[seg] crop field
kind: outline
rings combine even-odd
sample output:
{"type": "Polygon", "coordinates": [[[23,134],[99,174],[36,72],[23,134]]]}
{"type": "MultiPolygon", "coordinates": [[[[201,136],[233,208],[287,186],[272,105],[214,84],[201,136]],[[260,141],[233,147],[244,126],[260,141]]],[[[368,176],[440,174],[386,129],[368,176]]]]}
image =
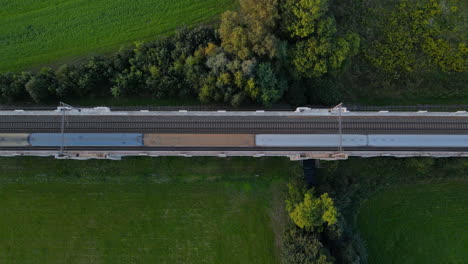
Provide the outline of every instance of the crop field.
{"type": "Polygon", "coordinates": [[[360,210],[358,218],[358,227],[367,243],[369,258],[369,263],[381,264],[392,263],[465,263],[468,258],[467,246],[468,242],[468,208],[467,204],[468,198],[468,183],[464,181],[440,184],[430,184],[404,185],[379,193],[364,203],[360,210]]]}
{"type": "Polygon", "coordinates": [[[159,158],[155,159],[137,158],[120,161],[62,161],[40,158],[0,158],[0,263],[266,263],[278,263],[277,239],[282,230],[282,222],[285,217],[281,194],[285,185],[284,180],[299,166],[285,159],[271,159],[159,158]]]}
{"type": "Polygon", "coordinates": [[[122,45],[131,43],[135,41],[153,38],[159,35],[172,33],[179,26],[188,25],[212,19],[216,15],[235,5],[235,0],[140,0],[136,1],[116,0],[85,1],[81,0],[47,0],[43,1],[29,0],[0,0],[0,72],[22,69],[40,65],[62,63],[96,52],[108,52],[116,50],[122,45]]]}

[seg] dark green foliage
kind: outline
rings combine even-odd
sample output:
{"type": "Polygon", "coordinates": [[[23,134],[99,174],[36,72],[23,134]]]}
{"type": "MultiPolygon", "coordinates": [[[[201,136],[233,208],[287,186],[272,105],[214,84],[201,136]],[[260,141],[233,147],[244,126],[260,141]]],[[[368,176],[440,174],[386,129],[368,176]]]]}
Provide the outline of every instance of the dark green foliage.
{"type": "Polygon", "coordinates": [[[309,83],[302,81],[294,81],[290,86],[287,92],[287,99],[292,105],[297,106],[301,106],[306,105],[309,100],[309,99],[306,93],[307,93],[309,83]]]}
{"type": "Polygon", "coordinates": [[[380,24],[378,33],[376,40],[372,43],[372,47],[366,51],[372,63],[384,71],[395,74],[431,69],[438,67],[444,71],[462,72],[468,70],[468,47],[466,47],[466,37],[463,33],[459,33],[458,36],[450,36],[452,40],[448,41],[447,32],[455,32],[456,28],[452,20],[459,10],[454,1],[443,2],[436,0],[425,0],[413,1],[403,0],[390,12],[382,11],[385,15],[380,24]]]}
{"type": "Polygon", "coordinates": [[[56,91],[57,96],[62,99],[66,99],[70,98],[78,93],[79,86],[78,86],[80,75],[79,69],[75,66],[71,65],[67,65],[65,64],[60,67],[55,73],[57,82],[56,91]]]}
{"type": "Polygon", "coordinates": [[[337,208],[341,215],[335,229],[324,232],[328,242],[327,246],[338,263],[354,263],[358,260],[366,264],[366,248],[365,244],[356,232],[356,214],[361,202],[373,194],[384,189],[397,185],[416,183],[437,183],[459,178],[466,180],[468,173],[468,163],[466,159],[452,159],[415,158],[399,159],[386,157],[369,159],[364,162],[359,159],[353,159],[337,162],[323,162],[324,169],[320,171],[322,182],[317,188],[319,192],[327,192],[334,200],[337,208]]]}
{"type": "Polygon", "coordinates": [[[25,85],[27,91],[33,100],[37,103],[43,103],[51,99],[55,92],[56,91],[57,83],[54,71],[49,68],[43,68],[40,72],[31,78],[25,85]]]}
{"type": "Polygon", "coordinates": [[[256,72],[256,79],[259,87],[261,91],[261,101],[263,104],[268,106],[277,101],[283,96],[283,94],[287,87],[287,82],[283,79],[278,79],[280,76],[273,71],[271,64],[267,63],[260,63],[256,72]]]}
{"type": "Polygon", "coordinates": [[[449,69],[445,63],[453,62],[454,69],[459,68],[460,62],[464,62],[466,68],[466,50],[464,57],[460,57],[464,42],[466,47],[466,11],[467,5],[463,1],[451,0],[445,1],[435,0],[389,1],[380,0],[376,1],[364,0],[349,1],[345,0],[333,0],[330,7],[336,17],[338,30],[344,32],[349,30],[359,33],[361,41],[361,51],[354,57],[352,62],[339,78],[335,78],[345,102],[354,102],[360,104],[385,105],[444,104],[464,104],[468,99],[468,71],[456,72],[449,69]],[[434,46],[438,39],[444,40],[434,46]]]}
{"type": "Polygon", "coordinates": [[[219,31],[222,41],[221,45],[227,52],[236,56],[242,60],[250,59],[253,57],[260,57],[272,59],[278,55],[278,45],[279,39],[275,35],[277,27],[277,21],[279,17],[278,10],[278,0],[240,0],[240,12],[227,11],[223,14],[219,31]]]}
{"type": "Polygon", "coordinates": [[[13,73],[9,72],[8,73],[2,74],[0,74],[0,99],[2,99],[6,101],[10,101],[13,99],[11,95],[9,95],[10,90],[11,88],[11,84],[12,84],[14,80],[14,76],[13,73]]]}
{"type": "Polygon", "coordinates": [[[25,100],[29,96],[25,88],[26,83],[30,80],[32,76],[30,72],[22,72],[17,74],[10,73],[0,74],[0,93],[4,101],[9,102],[13,102],[25,100]]]}
{"type": "MultiPolygon", "coordinates": [[[[356,1],[330,0],[242,0],[238,11],[228,11],[222,16],[219,28],[206,26],[182,27],[172,36],[146,42],[139,42],[109,57],[94,56],[84,63],[74,66],[62,66],[56,71],[57,85],[49,90],[51,98],[39,100],[53,103],[54,99],[85,99],[90,97],[151,98],[162,99],[195,98],[204,103],[218,103],[238,106],[248,103],[256,103],[268,106],[283,100],[296,106],[308,104],[333,105],[340,102],[380,103],[383,98],[387,104],[430,103],[435,100],[440,104],[468,99],[466,36],[461,33],[464,29],[462,12],[455,0],[448,0],[445,4],[438,0],[421,0],[394,2],[360,0],[356,1]]],[[[0,91],[2,103],[32,100],[24,86],[34,74],[5,74],[0,77],[0,91]]],[[[34,79],[35,86],[41,83],[34,79]]]]}
{"type": "Polygon", "coordinates": [[[345,227],[346,223],[336,209],[333,201],[327,193],[316,194],[315,188],[308,188],[303,179],[304,178],[298,176],[291,179],[288,185],[288,193],[285,206],[292,223],[287,227],[283,237],[283,263],[334,263],[337,259],[339,263],[359,263],[359,258],[349,238],[345,227]]]}
{"type": "Polygon", "coordinates": [[[300,229],[296,227],[289,227],[285,232],[283,236],[282,253],[282,264],[331,264],[330,258],[329,258],[326,250],[316,234],[313,234],[300,229]]]}
{"type": "Polygon", "coordinates": [[[97,95],[99,96],[108,95],[110,90],[110,80],[114,73],[111,62],[105,58],[97,56],[94,56],[84,65],[80,69],[80,77],[78,83],[78,89],[77,94],[82,97],[92,95],[97,95]]]}
{"type": "Polygon", "coordinates": [[[336,23],[333,17],[329,12],[329,4],[327,0],[310,1],[300,0],[285,0],[282,5],[282,27],[289,36],[290,40],[295,43],[292,53],[292,63],[296,69],[299,75],[305,78],[318,78],[330,72],[335,71],[341,68],[343,63],[350,57],[356,54],[359,47],[359,38],[356,34],[348,33],[343,38],[337,34],[336,23]]]}
{"type": "Polygon", "coordinates": [[[139,95],[143,86],[143,76],[142,72],[138,70],[133,66],[128,70],[124,70],[124,72],[117,75],[117,76],[114,80],[114,85],[111,89],[111,94],[115,97],[121,96],[128,97],[139,95]]]}
{"type": "Polygon", "coordinates": [[[173,58],[176,60],[180,58],[186,59],[194,54],[196,50],[202,47],[206,47],[210,43],[219,44],[219,38],[213,29],[214,28],[202,25],[192,28],[183,27],[177,30],[173,38],[175,44],[175,48],[173,54],[173,58]]]}

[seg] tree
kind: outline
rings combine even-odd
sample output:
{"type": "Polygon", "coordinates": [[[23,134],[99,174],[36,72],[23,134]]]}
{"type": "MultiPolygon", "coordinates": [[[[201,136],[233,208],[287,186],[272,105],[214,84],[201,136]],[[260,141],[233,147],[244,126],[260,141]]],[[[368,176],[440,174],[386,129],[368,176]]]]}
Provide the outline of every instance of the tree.
{"type": "Polygon", "coordinates": [[[3,74],[0,83],[0,91],[4,100],[11,103],[17,101],[25,99],[29,96],[25,88],[26,83],[30,80],[32,76],[30,72],[22,72],[18,74],[9,73],[3,74]]]}
{"type": "Polygon", "coordinates": [[[228,52],[233,54],[237,56],[241,59],[246,59],[251,57],[252,53],[251,48],[247,34],[247,28],[243,26],[243,22],[240,15],[236,12],[232,11],[227,11],[222,14],[220,27],[219,30],[222,41],[222,47],[228,52]]]}
{"type": "Polygon", "coordinates": [[[193,54],[197,50],[208,45],[208,43],[220,43],[219,38],[213,28],[204,25],[200,25],[193,28],[183,27],[179,28],[176,32],[173,38],[174,46],[175,46],[172,55],[173,59],[176,60],[181,58],[184,60],[193,54]]]}
{"type": "Polygon", "coordinates": [[[461,32],[457,33],[457,23],[458,9],[452,1],[444,2],[437,0],[420,0],[416,1],[402,0],[391,13],[382,10],[383,18],[376,35],[376,39],[370,48],[366,50],[366,55],[374,65],[385,72],[394,74],[396,76],[405,73],[438,68],[443,71],[462,72],[468,70],[468,48],[466,44],[466,35],[461,32]]]}
{"type": "Polygon", "coordinates": [[[7,93],[9,90],[14,79],[14,74],[10,72],[3,74],[0,73],[0,100],[1,102],[3,98],[6,101],[10,101],[11,99],[9,95],[7,93]]]}
{"type": "Polygon", "coordinates": [[[111,92],[114,97],[128,97],[140,95],[143,85],[143,76],[142,72],[136,69],[133,65],[130,70],[126,70],[122,73],[118,74],[114,81],[114,86],[111,88],[111,92]]]}
{"type": "Polygon", "coordinates": [[[275,34],[277,27],[277,21],[279,17],[278,8],[278,0],[240,0],[240,4],[245,22],[248,26],[248,37],[251,44],[253,53],[259,56],[264,56],[271,59],[277,56],[277,48],[279,40],[275,34]]]}
{"type": "Polygon", "coordinates": [[[328,15],[328,0],[284,0],[282,7],[283,12],[282,19],[282,27],[289,36],[294,45],[292,52],[292,63],[300,76],[306,78],[318,78],[332,71],[340,69],[345,60],[357,53],[359,45],[359,38],[356,34],[350,33],[342,37],[337,34],[336,23],[332,15],[328,15]]]}
{"type": "Polygon", "coordinates": [[[291,38],[306,38],[317,32],[317,22],[323,18],[328,11],[329,5],[327,0],[284,0],[281,8],[283,12],[282,19],[282,26],[283,30],[287,32],[291,38]]]}
{"type": "Polygon", "coordinates": [[[25,87],[27,91],[33,100],[37,103],[42,103],[47,101],[51,99],[51,96],[55,93],[57,85],[55,74],[53,70],[49,68],[43,68],[38,74],[34,76],[26,83],[25,87]]]}
{"type": "Polygon", "coordinates": [[[298,227],[292,227],[287,229],[283,235],[282,254],[282,264],[331,264],[330,258],[327,256],[329,255],[326,249],[320,241],[316,235],[297,228],[298,227]]]}
{"type": "Polygon", "coordinates": [[[251,58],[256,55],[268,58],[274,58],[277,54],[278,39],[274,34],[277,26],[278,12],[278,0],[240,0],[241,13],[230,11],[225,12],[222,16],[219,31],[222,42],[221,46],[229,53],[233,54],[243,60],[251,58]]]}
{"type": "Polygon", "coordinates": [[[68,98],[76,94],[79,88],[78,83],[80,78],[80,74],[78,69],[76,66],[64,64],[55,73],[57,81],[56,91],[55,92],[59,98],[68,98]]]}
{"type": "Polygon", "coordinates": [[[88,62],[79,69],[80,73],[80,77],[78,83],[78,95],[82,97],[92,95],[99,96],[108,95],[110,90],[111,77],[113,76],[114,72],[111,61],[107,60],[106,58],[97,56],[93,56],[88,62]]]}
{"type": "Polygon", "coordinates": [[[295,182],[288,185],[289,191],[289,197],[286,202],[286,208],[292,220],[299,227],[311,231],[317,228],[320,232],[324,224],[330,226],[337,223],[338,214],[333,201],[328,195],[328,193],[324,193],[319,197],[315,197],[313,188],[308,190],[300,183],[295,182]]]}
{"type": "Polygon", "coordinates": [[[300,203],[295,206],[294,210],[290,212],[290,216],[294,223],[301,228],[312,230],[313,228],[320,227],[325,223],[330,226],[336,223],[337,211],[333,204],[333,200],[329,197],[327,193],[322,194],[320,197],[314,197],[312,192],[307,192],[304,196],[304,200],[300,203]]]}
{"type": "Polygon", "coordinates": [[[256,82],[261,92],[260,101],[265,105],[270,105],[275,102],[279,100],[282,96],[287,87],[287,83],[283,80],[278,78],[277,74],[274,72],[270,63],[260,63],[258,67],[256,75],[256,82]]]}

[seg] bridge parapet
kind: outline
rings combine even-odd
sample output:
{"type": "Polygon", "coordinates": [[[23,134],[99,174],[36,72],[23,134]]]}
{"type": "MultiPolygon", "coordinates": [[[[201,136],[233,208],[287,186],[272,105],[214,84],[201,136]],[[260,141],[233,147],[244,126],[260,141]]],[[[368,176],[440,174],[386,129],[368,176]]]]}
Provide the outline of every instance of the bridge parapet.
{"type": "Polygon", "coordinates": [[[41,111],[16,109],[17,110],[0,111],[0,116],[52,116],[61,115],[63,110],[67,110],[67,115],[86,116],[98,116],[102,115],[111,116],[220,116],[284,116],[300,116],[304,117],[325,116],[336,116],[340,114],[340,109],[343,117],[355,117],[359,116],[368,117],[374,116],[377,117],[394,116],[411,117],[425,116],[468,117],[468,111],[441,112],[432,112],[423,110],[415,111],[392,111],[384,110],[363,112],[365,111],[349,111],[346,107],[327,109],[316,109],[305,107],[299,107],[294,111],[266,111],[262,110],[250,111],[228,111],[224,110],[210,111],[190,111],[186,110],[168,111],[150,111],[146,109],[142,109],[137,111],[113,111],[108,107],[80,108],[71,108],[62,106],[54,110],[41,111]]]}

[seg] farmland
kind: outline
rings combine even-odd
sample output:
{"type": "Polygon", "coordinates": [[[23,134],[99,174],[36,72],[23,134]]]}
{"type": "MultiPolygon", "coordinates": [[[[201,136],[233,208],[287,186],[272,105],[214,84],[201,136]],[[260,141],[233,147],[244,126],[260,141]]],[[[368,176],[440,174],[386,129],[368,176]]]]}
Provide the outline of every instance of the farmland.
{"type": "Polygon", "coordinates": [[[159,35],[171,34],[177,27],[209,20],[223,11],[234,6],[234,0],[141,0],[137,1],[115,0],[88,1],[74,0],[49,0],[45,1],[23,0],[14,1],[6,0],[0,0],[0,59],[0,72],[10,70],[16,70],[43,65],[51,65],[75,60],[81,56],[96,53],[103,53],[115,51],[121,46],[136,41],[154,38],[159,35]]]}
{"type": "Polygon", "coordinates": [[[468,257],[466,246],[468,242],[468,212],[466,204],[468,197],[468,185],[465,181],[439,184],[421,184],[401,186],[377,194],[364,203],[358,217],[358,225],[368,245],[369,263],[383,264],[388,263],[464,263],[468,257]]]}
{"type": "Polygon", "coordinates": [[[180,158],[128,159],[119,162],[105,161],[62,161],[38,158],[0,158],[0,263],[244,263],[278,263],[277,239],[282,227],[282,202],[281,195],[285,179],[299,165],[284,159],[254,159],[250,158],[228,159],[202,158],[184,159],[180,158]]]}

